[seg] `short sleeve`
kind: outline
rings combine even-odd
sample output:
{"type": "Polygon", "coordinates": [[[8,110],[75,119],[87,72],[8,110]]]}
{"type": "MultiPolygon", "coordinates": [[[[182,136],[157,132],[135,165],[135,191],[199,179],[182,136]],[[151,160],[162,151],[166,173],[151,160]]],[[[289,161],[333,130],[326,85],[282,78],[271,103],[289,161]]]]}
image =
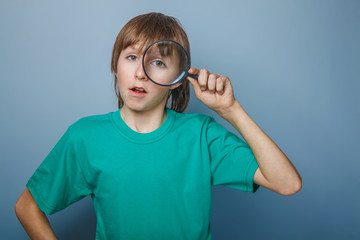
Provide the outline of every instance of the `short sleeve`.
{"type": "Polygon", "coordinates": [[[73,125],[71,125],[56,144],[30,178],[26,185],[40,209],[47,214],[53,214],[65,208],[71,204],[83,198],[91,193],[90,187],[85,179],[81,169],[79,161],[82,159],[82,150],[78,138],[74,133],[73,125]]]}
{"type": "Polygon", "coordinates": [[[211,185],[221,185],[247,192],[251,192],[255,193],[260,186],[253,182],[253,178],[258,166],[258,164],[250,147],[245,141],[226,129],[212,118],[211,117],[207,127],[206,137],[210,155],[211,175],[211,185]]]}

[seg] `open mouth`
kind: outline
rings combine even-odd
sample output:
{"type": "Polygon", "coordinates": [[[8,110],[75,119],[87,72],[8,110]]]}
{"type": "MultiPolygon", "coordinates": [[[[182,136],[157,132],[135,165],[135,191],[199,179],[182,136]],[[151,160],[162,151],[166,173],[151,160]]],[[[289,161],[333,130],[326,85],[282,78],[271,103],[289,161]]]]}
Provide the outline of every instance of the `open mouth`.
{"type": "Polygon", "coordinates": [[[143,93],[147,93],[146,90],[140,87],[134,87],[130,89],[132,91],[136,93],[140,93],[139,94],[143,93]]]}

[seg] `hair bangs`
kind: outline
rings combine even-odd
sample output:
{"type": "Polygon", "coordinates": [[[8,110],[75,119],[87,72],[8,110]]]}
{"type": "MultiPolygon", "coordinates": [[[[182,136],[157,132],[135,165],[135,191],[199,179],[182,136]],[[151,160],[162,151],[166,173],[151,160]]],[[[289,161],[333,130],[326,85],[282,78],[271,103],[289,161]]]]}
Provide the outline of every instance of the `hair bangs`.
{"type": "Polygon", "coordinates": [[[126,48],[135,44],[140,44],[140,49],[144,49],[152,43],[161,39],[169,39],[177,41],[182,42],[180,37],[173,30],[172,26],[166,22],[162,23],[153,19],[148,19],[148,21],[139,22],[139,25],[134,25],[125,31],[123,37],[124,35],[123,41],[120,43],[121,49],[118,49],[121,51],[126,48]]]}

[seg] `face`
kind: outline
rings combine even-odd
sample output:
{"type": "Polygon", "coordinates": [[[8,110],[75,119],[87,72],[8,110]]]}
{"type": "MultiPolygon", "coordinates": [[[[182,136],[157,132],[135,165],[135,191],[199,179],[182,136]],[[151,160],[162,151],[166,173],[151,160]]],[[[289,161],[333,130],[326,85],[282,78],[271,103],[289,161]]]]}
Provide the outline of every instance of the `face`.
{"type": "Polygon", "coordinates": [[[137,112],[144,112],[159,109],[164,109],[166,102],[169,90],[177,87],[178,85],[167,87],[160,86],[155,84],[148,79],[145,74],[142,67],[142,60],[144,49],[140,49],[140,44],[135,44],[122,50],[118,60],[117,69],[118,88],[121,96],[124,102],[124,107],[137,112]]]}

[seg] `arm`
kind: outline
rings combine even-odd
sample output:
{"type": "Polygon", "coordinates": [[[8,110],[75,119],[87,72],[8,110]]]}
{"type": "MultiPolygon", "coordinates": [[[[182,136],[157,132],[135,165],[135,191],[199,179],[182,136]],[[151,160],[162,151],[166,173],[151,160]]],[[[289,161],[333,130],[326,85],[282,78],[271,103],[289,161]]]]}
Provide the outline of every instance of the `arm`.
{"type": "Polygon", "coordinates": [[[54,233],[51,228],[50,224],[45,214],[40,209],[37,205],[30,192],[27,187],[20,196],[15,205],[15,212],[20,222],[30,238],[34,240],[43,240],[41,239],[52,240],[57,239],[54,233]]]}
{"type": "Polygon", "coordinates": [[[254,182],[282,195],[293,195],[301,189],[302,182],[301,177],[291,162],[281,150],[251,118],[236,100],[234,104],[227,112],[221,112],[221,116],[226,120],[231,123],[244,138],[251,148],[258,163],[259,167],[255,173],[254,182]]]}
{"type": "Polygon", "coordinates": [[[270,190],[286,196],[294,194],[302,188],[302,180],[300,175],[294,166],[284,153],[277,146],[250,117],[239,103],[235,100],[231,83],[228,77],[215,74],[211,74],[205,69],[199,70],[194,68],[190,68],[189,73],[199,75],[198,81],[188,77],[189,80],[193,86],[196,97],[200,99],[204,104],[219,114],[223,118],[233,125],[249,145],[253,152],[259,167],[255,173],[254,178],[254,182],[270,190]]]}

